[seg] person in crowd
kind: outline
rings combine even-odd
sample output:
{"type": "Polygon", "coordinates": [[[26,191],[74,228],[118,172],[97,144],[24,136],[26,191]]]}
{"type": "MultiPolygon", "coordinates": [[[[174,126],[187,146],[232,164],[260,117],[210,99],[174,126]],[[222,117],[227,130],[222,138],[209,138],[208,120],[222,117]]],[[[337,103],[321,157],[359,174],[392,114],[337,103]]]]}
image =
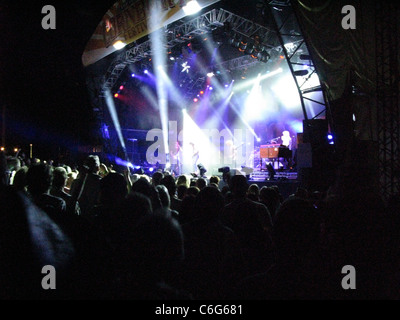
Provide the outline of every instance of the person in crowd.
{"type": "Polygon", "coordinates": [[[65,192],[69,194],[70,194],[70,192],[71,186],[73,182],[77,177],[79,173],[78,170],[74,169],[73,171],[72,169],[70,173],[67,173],[67,180],[66,185],[64,189],[65,192]]]}
{"type": "Polygon", "coordinates": [[[99,175],[103,178],[109,173],[109,169],[108,168],[104,163],[100,163],[99,170],[99,175]]]}
{"type": "Polygon", "coordinates": [[[178,220],[181,225],[183,225],[193,220],[195,215],[194,214],[194,207],[196,196],[192,194],[187,194],[183,199],[181,205],[179,213],[178,220]]]}
{"type": "Polygon", "coordinates": [[[142,176],[141,178],[134,183],[133,183],[132,187],[132,191],[134,192],[141,193],[150,199],[152,204],[153,211],[162,208],[162,205],[158,191],[156,187],[152,186],[148,179],[142,176]]]}
{"type": "Polygon", "coordinates": [[[81,210],[81,214],[84,216],[88,214],[93,207],[99,203],[100,197],[100,186],[101,176],[99,175],[100,163],[99,157],[96,155],[89,155],[86,159],[85,163],[80,171],[79,177],[72,182],[70,193],[73,197],[74,200],[79,202],[81,210]]]}
{"type": "MultiPolygon", "coordinates": [[[[74,271],[75,249],[71,241],[60,226],[56,223],[25,194],[6,184],[3,180],[0,184],[0,291],[0,299],[6,300],[59,299],[71,299],[75,296],[70,283],[76,284],[77,275],[74,271]],[[42,268],[47,265],[53,266],[57,271],[56,290],[43,290],[41,284],[44,276],[41,272],[42,268]]],[[[4,168],[0,167],[0,176],[4,175],[4,168]]],[[[36,173],[31,171],[31,175],[36,173]]]]}
{"type": "Polygon", "coordinates": [[[323,299],[327,297],[325,290],[326,279],[324,279],[323,275],[326,268],[323,262],[320,245],[320,229],[321,217],[312,205],[306,200],[296,197],[292,197],[284,201],[277,213],[277,217],[273,229],[273,234],[276,251],[276,261],[272,266],[263,272],[257,273],[241,280],[238,285],[236,298],[254,300],[266,299],[279,300],[292,300],[323,299]]]}
{"type": "Polygon", "coordinates": [[[26,194],[27,192],[27,185],[26,176],[28,171],[28,167],[27,166],[23,166],[15,173],[12,186],[16,191],[20,191],[26,194]]]}
{"type": "Polygon", "coordinates": [[[27,180],[27,188],[29,195],[35,204],[44,211],[52,218],[58,220],[61,214],[64,214],[66,211],[66,202],[61,198],[50,195],[50,189],[52,185],[53,177],[52,173],[52,169],[49,165],[42,163],[37,163],[39,164],[34,164],[29,167],[26,178],[27,180]]]}
{"type": "Polygon", "coordinates": [[[188,187],[186,185],[182,184],[177,186],[177,195],[178,199],[183,200],[184,196],[185,196],[188,189],[188,187]]]}
{"type": "Polygon", "coordinates": [[[176,191],[177,191],[177,186],[174,177],[170,175],[166,175],[161,181],[161,185],[162,183],[168,190],[170,198],[171,204],[171,210],[175,210],[179,213],[182,200],[178,199],[176,191]]]}
{"type": "Polygon", "coordinates": [[[98,205],[94,206],[90,214],[91,217],[97,217],[97,220],[106,220],[113,219],[113,213],[117,210],[128,194],[128,185],[122,173],[113,172],[108,174],[100,180],[100,200],[98,205]]]}
{"type": "Polygon", "coordinates": [[[248,189],[247,194],[247,198],[253,201],[258,202],[259,202],[259,194],[260,190],[258,185],[256,184],[251,184],[248,189]]]}
{"type": "Polygon", "coordinates": [[[50,190],[50,195],[63,199],[66,203],[66,213],[74,215],[80,215],[80,210],[79,203],[74,200],[72,196],[64,191],[65,186],[68,178],[66,170],[62,167],[55,167],[52,172],[53,175],[52,186],[50,190]]]}
{"type": "Polygon", "coordinates": [[[171,201],[170,202],[170,197],[168,191],[168,189],[163,185],[158,185],[156,188],[158,192],[162,206],[163,211],[172,216],[173,218],[178,219],[179,219],[179,214],[176,210],[172,210],[170,207],[171,201]]]}
{"type": "Polygon", "coordinates": [[[231,282],[235,281],[241,266],[243,265],[242,258],[238,243],[233,230],[222,224],[220,219],[220,215],[225,205],[224,199],[219,190],[213,187],[207,186],[200,191],[195,200],[191,221],[182,225],[184,237],[185,257],[183,271],[182,282],[180,286],[191,292],[196,299],[224,299],[227,297],[231,282]]]}
{"type": "Polygon", "coordinates": [[[154,187],[155,187],[161,184],[161,180],[163,179],[164,175],[162,172],[163,171],[155,171],[152,176],[151,182],[154,187]]]}
{"type": "Polygon", "coordinates": [[[232,193],[232,201],[224,207],[221,218],[224,224],[231,228],[235,233],[239,240],[242,252],[247,262],[245,273],[249,274],[263,270],[272,264],[274,260],[274,251],[272,239],[272,223],[269,211],[265,205],[253,201],[247,198],[248,184],[246,177],[242,175],[235,175],[230,180],[230,189],[232,193]]]}
{"type": "Polygon", "coordinates": [[[197,196],[200,191],[200,189],[196,186],[192,186],[188,188],[186,192],[186,195],[190,195],[197,196]]]}
{"type": "Polygon", "coordinates": [[[218,185],[215,183],[209,183],[209,187],[210,186],[214,187],[219,190],[218,185]]]}
{"type": "Polygon", "coordinates": [[[196,186],[201,190],[207,186],[207,180],[205,178],[199,177],[196,181],[196,186]]]}
{"type": "Polygon", "coordinates": [[[183,185],[187,187],[188,189],[190,185],[190,178],[186,175],[181,175],[179,176],[178,177],[176,181],[176,185],[178,186],[183,185]]]}
{"type": "Polygon", "coordinates": [[[113,298],[143,300],[192,300],[192,294],[176,286],[177,280],[181,277],[180,274],[184,257],[184,245],[183,234],[180,226],[177,220],[166,214],[160,213],[146,215],[140,219],[136,226],[127,235],[127,241],[120,246],[119,254],[119,277],[113,293],[113,298]]]}
{"type": "Polygon", "coordinates": [[[264,186],[260,189],[260,202],[265,205],[268,209],[271,215],[272,222],[274,222],[276,217],[277,210],[279,209],[280,203],[280,197],[278,193],[275,188],[264,186]]]}
{"type": "Polygon", "coordinates": [[[214,175],[212,176],[211,176],[209,180],[209,184],[215,183],[218,187],[220,180],[220,178],[218,176],[214,175]]]}

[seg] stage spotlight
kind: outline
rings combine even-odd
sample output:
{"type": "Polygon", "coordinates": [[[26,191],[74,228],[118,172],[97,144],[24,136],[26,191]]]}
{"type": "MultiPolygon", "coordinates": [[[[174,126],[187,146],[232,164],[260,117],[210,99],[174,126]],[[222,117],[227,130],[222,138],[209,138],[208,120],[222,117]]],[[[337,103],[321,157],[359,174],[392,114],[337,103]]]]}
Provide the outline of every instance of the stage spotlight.
{"type": "Polygon", "coordinates": [[[213,87],[211,86],[210,85],[209,90],[213,90],[213,87]]]}
{"type": "Polygon", "coordinates": [[[257,59],[258,59],[258,54],[261,53],[261,50],[259,46],[257,44],[255,47],[254,45],[253,51],[251,55],[252,58],[257,59]]]}
{"type": "Polygon", "coordinates": [[[218,169],[218,172],[225,173],[231,172],[230,171],[230,167],[222,167],[218,169]]]}
{"type": "Polygon", "coordinates": [[[134,72],[133,74],[132,72],[131,77],[134,78],[135,76],[134,72]]]}
{"type": "Polygon", "coordinates": [[[236,48],[239,48],[241,41],[241,37],[236,34],[234,34],[234,35],[229,41],[231,45],[232,46],[236,48]]]}
{"type": "Polygon", "coordinates": [[[203,177],[207,171],[203,165],[202,164],[198,164],[197,166],[200,172],[200,177],[203,177]]]}
{"type": "Polygon", "coordinates": [[[208,74],[207,72],[207,77],[211,78],[212,76],[213,78],[214,74],[213,72],[209,72],[208,74]]]}
{"type": "Polygon", "coordinates": [[[248,44],[244,52],[245,54],[249,54],[251,55],[254,51],[254,46],[251,42],[250,44],[248,44]]]}
{"type": "Polygon", "coordinates": [[[124,88],[124,86],[122,85],[118,88],[121,90],[125,89],[124,88]]]}
{"type": "Polygon", "coordinates": [[[154,170],[153,166],[152,168],[151,166],[149,169],[149,172],[153,172],[154,170]]]}
{"type": "Polygon", "coordinates": [[[123,41],[120,40],[116,41],[113,45],[113,47],[117,50],[119,50],[125,47],[126,45],[123,41]]]}
{"type": "Polygon", "coordinates": [[[193,100],[194,102],[198,102],[198,98],[194,98],[193,100]]]}
{"type": "Polygon", "coordinates": [[[246,50],[247,46],[247,41],[241,41],[239,47],[239,51],[244,52],[246,50]]]}
{"type": "Polygon", "coordinates": [[[257,142],[261,142],[261,139],[258,137],[256,138],[257,142]]]}
{"type": "Polygon", "coordinates": [[[115,93],[114,96],[116,98],[118,98],[119,94],[117,93],[115,93]]]}
{"type": "Polygon", "coordinates": [[[328,134],[327,136],[328,142],[329,144],[333,145],[334,144],[333,135],[332,134],[328,134]]]}
{"type": "Polygon", "coordinates": [[[196,13],[200,11],[201,9],[201,7],[196,0],[189,0],[186,5],[182,7],[183,10],[186,15],[191,15],[196,13]]]}
{"type": "Polygon", "coordinates": [[[186,114],[186,109],[182,109],[182,113],[186,114]]]}
{"type": "Polygon", "coordinates": [[[148,70],[146,68],[144,71],[144,74],[148,74],[148,70]]]}
{"type": "Polygon", "coordinates": [[[200,91],[201,96],[203,93],[204,95],[204,91],[200,91]]]}

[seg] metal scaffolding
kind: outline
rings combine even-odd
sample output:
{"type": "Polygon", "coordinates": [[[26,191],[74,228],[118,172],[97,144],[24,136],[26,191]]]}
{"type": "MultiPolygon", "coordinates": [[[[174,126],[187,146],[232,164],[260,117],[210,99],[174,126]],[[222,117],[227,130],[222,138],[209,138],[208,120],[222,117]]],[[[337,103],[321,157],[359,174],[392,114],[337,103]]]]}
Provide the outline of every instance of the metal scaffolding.
{"type": "MultiPolygon", "coordinates": [[[[177,45],[181,45],[197,36],[210,32],[218,28],[224,27],[226,23],[229,23],[229,27],[232,32],[239,34],[244,37],[251,37],[258,36],[261,44],[268,50],[281,50],[275,31],[225,10],[221,9],[214,9],[187,22],[171,26],[167,26],[163,28],[166,39],[165,47],[167,51],[177,45]]],[[[145,59],[149,59],[152,54],[152,45],[150,39],[140,44],[134,44],[129,45],[112,61],[105,74],[101,85],[103,94],[104,95],[105,90],[110,89],[114,86],[127,65],[136,63],[145,59]]],[[[247,60],[245,58],[232,62],[225,62],[226,65],[240,67],[244,65],[247,60]]],[[[252,65],[257,63],[255,60],[247,62],[252,65]]]]}
{"type": "MultiPolygon", "coordinates": [[[[306,122],[310,119],[315,119],[321,116],[325,116],[327,120],[331,122],[330,110],[328,100],[324,89],[319,81],[315,82],[315,76],[317,76],[317,71],[298,22],[294,11],[289,1],[269,1],[268,6],[275,25],[275,30],[277,34],[282,52],[286,59],[296,85],[299,95],[304,118],[306,122]],[[312,104],[321,106],[320,111],[310,116],[310,111],[308,106],[312,104]],[[315,96],[316,91],[321,93],[315,96]]],[[[333,128],[333,124],[329,122],[331,129],[333,128]]]]}
{"type": "Polygon", "coordinates": [[[384,199],[388,199],[392,195],[399,194],[400,190],[400,162],[399,153],[400,131],[399,94],[399,45],[398,24],[397,20],[399,13],[399,6],[398,2],[376,1],[376,19],[375,23],[376,41],[376,66],[377,84],[376,88],[377,94],[377,121],[378,131],[380,183],[382,195],[384,199]]]}

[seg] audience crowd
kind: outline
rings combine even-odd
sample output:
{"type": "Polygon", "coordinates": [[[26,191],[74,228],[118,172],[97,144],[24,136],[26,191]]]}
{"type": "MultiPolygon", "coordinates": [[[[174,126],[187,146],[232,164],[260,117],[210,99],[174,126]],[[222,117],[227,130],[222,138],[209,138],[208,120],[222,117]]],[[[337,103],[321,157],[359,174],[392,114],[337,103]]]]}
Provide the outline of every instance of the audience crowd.
{"type": "Polygon", "coordinates": [[[244,300],[283,299],[398,299],[400,286],[400,222],[399,197],[392,197],[386,204],[373,189],[361,184],[349,173],[327,190],[308,190],[299,186],[295,193],[284,199],[278,185],[262,186],[250,183],[242,174],[205,177],[175,176],[167,171],[158,170],[151,175],[133,173],[127,168],[109,166],[101,162],[97,155],[89,155],[76,167],[65,164],[18,158],[8,158],[1,153],[0,229],[0,297],[4,299],[60,299],[215,300],[240,299],[244,300]],[[54,266],[57,278],[57,290],[43,290],[41,285],[44,275],[41,269],[46,265],[54,266]],[[343,283],[347,279],[342,267],[352,265],[356,271],[356,290],[344,290],[343,283]]]}

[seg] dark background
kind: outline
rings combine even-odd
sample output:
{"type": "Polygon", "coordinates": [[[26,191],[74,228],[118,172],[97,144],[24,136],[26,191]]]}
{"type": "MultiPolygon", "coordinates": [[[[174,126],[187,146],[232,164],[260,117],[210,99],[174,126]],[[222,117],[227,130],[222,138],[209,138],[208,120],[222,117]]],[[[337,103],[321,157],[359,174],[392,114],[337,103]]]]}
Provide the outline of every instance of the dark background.
{"type": "Polygon", "coordinates": [[[85,71],[82,65],[81,58],[85,46],[104,14],[113,4],[115,0],[101,1],[88,0],[58,1],[51,1],[18,2],[0,1],[1,45],[0,43],[1,96],[0,105],[6,107],[6,136],[5,145],[9,151],[17,146],[27,153],[31,142],[34,146],[34,153],[44,158],[49,158],[72,148],[78,144],[90,144],[93,139],[94,119],[85,81],[85,71]],[[43,18],[42,7],[49,4],[56,8],[56,30],[43,30],[41,23],[43,18]]]}

